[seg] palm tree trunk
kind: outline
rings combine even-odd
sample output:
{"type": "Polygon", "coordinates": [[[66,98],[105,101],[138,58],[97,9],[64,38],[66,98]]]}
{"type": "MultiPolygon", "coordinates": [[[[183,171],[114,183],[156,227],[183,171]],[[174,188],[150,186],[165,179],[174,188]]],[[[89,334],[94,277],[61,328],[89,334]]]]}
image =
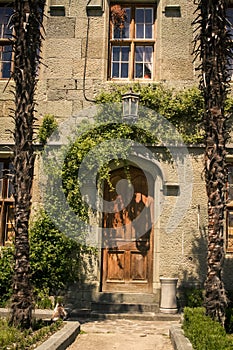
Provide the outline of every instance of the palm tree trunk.
{"type": "Polygon", "coordinates": [[[14,69],[13,76],[15,83],[15,112],[14,116],[15,124],[14,136],[15,142],[13,162],[14,168],[14,178],[13,182],[14,186],[15,212],[15,266],[13,282],[12,312],[11,323],[26,328],[30,327],[33,307],[33,295],[30,280],[29,245],[28,233],[31,199],[31,190],[33,179],[34,160],[35,158],[33,147],[34,108],[35,104],[34,99],[41,41],[40,27],[43,11],[45,1],[35,0],[23,1],[15,0],[15,12],[12,19],[14,27],[14,41],[13,45],[14,55],[14,69]]]}
{"type": "Polygon", "coordinates": [[[229,72],[227,68],[229,58],[231,54],[229,51],[229,36],[226,29],[227,25],[226,18],[226,0],[199,0],[197,10],[198,16],[194,22],[197,27],[198,33],[195,39],[196,46],[194,52],[200,59],[200,87],[203,93],[205,106],[204,119],[205,139],[206,143],[204,159],[206,190],[208,198],[208,244],[207,267],[207,274],[205,284],[205,305],[207,315],[224,325],[227,300],[224,285],[222,281],[222,273],[224,257],[225,253],[224,248],[224,223],[225,197],[227,177],[226,161],[225,160],[226,151],[225,146],[227,138],[226,117],[224,109],[227,94],[229,86],[229,72]]]}

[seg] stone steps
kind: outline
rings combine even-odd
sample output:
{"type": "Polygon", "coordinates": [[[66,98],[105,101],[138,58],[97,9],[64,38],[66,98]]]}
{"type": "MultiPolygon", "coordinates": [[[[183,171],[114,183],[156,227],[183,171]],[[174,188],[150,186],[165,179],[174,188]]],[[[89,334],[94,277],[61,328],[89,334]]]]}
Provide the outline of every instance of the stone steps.
{"type": "Polygon", "coordinates": [[[90,303],[88,307],[79,308],[73,309],[70,313],[71,318],[85,318],[108,319],[120,319],[118,318],[132,319],[153,320],[157,318],[159,313],[159,296],[156,294],[132,293],[111,293],[101,292],[96,294],[92,301],[90,303]]]}
{"type": "Polygon", "coordinates": [[[98,300],[92,301],[90,306],[91,310],[91,317],[102,317],[103,314],[105,318],[108,317],[117,318],[121,317],[134,318],[139,317],[137,318],[152,319],[155,314],[159,312],[159,300],[157,294],[133,293],[110,293],[102,292],[98,294],[98,300]]]}
{"type": "Polygon", "coordinates": [[[70,315],[70,319],[76,319],[80,320],[91,319],[103,320],[107,319],[111,320],[122,319],[127,319],[149,321],[179,321],[180,319],[180,314],[165,314],[157,312],[131,313],[108,313],[92,311],[89,309],[75,309],[71,311],[70,315]]]}
{"type": "Polygon", "coordinates": [[[96,296],[95,300],[92,300],[96,302],[117,303],[127,303],[132,304],[151,303],[159,303],[159,297],[160,299],[159,293],[155,294],[139,293],[117,293],[98,292],[96,296]]]}
{"type": "Polygon", "coordinates": [[[159,291],[153,294],[143,293],[123,293],[119,292],[114,293],[102,292],[93,293],[91,299],[86,302],[84,300],[79,302],[79,304],[67,305],[70,317],[76,319],[94,318],[97,319],[117,319],[121,318],[132,319],[153,320],[164,319],[164,320],[174,318],[176,320],[179,315],[173,315],[161,313],[159,307],[160,293],[159,291]]]}
{"type": "Polygon", "coordinates": [[[155,313],[159,311],[159,307],[158,304],[152,303],[128,303],[122,302],[124,303],[102,302],[92,302],[91,305],[91,309],[93,312],[110,314],[109,313],[139,313],[144,313],[153,312],[155,313]]]}

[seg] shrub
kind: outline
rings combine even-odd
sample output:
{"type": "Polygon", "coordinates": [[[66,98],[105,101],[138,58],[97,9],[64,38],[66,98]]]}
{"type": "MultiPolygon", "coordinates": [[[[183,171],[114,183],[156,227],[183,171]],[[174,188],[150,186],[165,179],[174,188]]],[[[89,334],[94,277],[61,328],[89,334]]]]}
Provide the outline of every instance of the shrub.
{"type": "Polygon", "coordinates": [[[35,307],[41,309],[53,309],[55,305],[54,304],[52,297],[48,296],[50,295],[49,290],[48,288],[35,288],[34,286],[34,292],[36,299],[36,303],[35,307]]]}
{"type": "Polygon", "coordinates": [[[38,134],[39,142],[43,144],[44,146],[48,139],[57,128],[58,126],[57,120],[56,122],[54,115],[46,114],[43,119],[41,126],[39,128],[38,134]]]}
{"type": "Polygon", "coordinates": [[[191,308],[204,306],[203,305],[204,300],[203,295],[203,291],[202,289],[198,289],[192,288],[190,289],[185,289],[184,293],[185,299],[185,305],[191,308]]]}
{"type": "MultiPolygon", "coordinates": [[[[49,218],[44,211],[41,211],[30,228],[30,255],[31,277],[31,281],[35,292],[36,306],[40,308],[49,308],[54,307],[49,295],[58,295],[64,291],[68,286],[84,277],[88,268],[84,261],[84,255],[90,253],[90,248],[81,245],[74,240],[61,233],[49,218]]],[[[7,301],[10,299],[12,292],[12,280],[14,260],[14,246],[1,247],[0,254],[0,306],[6,306],[7,301]]]]}
{"type": "Polygon", "coordinates": [[[209,317],[205,315],[205,308],[190,308],[186,307],[184,310],[184,318],[183,327],[185,335],[190,340],[192,344],[194,349],[199,350],[229,350],[233,348],[233,339],[229,338],[225,330],[218,322],[214,321],[209,317]]]}
{"type": "Polygon", "coordinates": [[[233,331],[233,311],[232,306],[229,306],[226,311],[226,315],[225,328],[227,332],[227,333],[231,333],[232,335],[233,331]]]}
{"type": "Polygon", "coordinates": [[[82,268],[82,255],[84,252],[85,247],[83,247],[74,240],[68,237],[59,231],[44,211],[40,211],[35,221],[30,229],[30,250],[31,248],[30,260],[32,275],[32,282],[39,299],[38,301],[49,305],[50,303],[46,296],[47,295],[56,295],[60,291],[65,289],[71,284],[80,279],[82,268]]]}
{"type": "Polygon", "coordinates": [[[6,304],[10,297],[12,293],[12,278],[14,261],[13,256],[13,250],[14,250],[13,246],[6,246],[4,247],[0,247],[0,272],[1,270],[0,277],[0,306],[2,307],[6,306],[6,304]]]}
{"type": "Polygon", "coordinates": [[[49,336],[56,332],[63,324],[61,320],[58,321],[50,325],[46,325],[46,323],[42,321],[37,321],[33,323],[32,328],[23,331],[18,328],[13,327],[8,325],[7,319],[0,319],[0,349],[4,350],[23,349],[30,349],[35,348],[35,343],[43,341],[49,336]]]}

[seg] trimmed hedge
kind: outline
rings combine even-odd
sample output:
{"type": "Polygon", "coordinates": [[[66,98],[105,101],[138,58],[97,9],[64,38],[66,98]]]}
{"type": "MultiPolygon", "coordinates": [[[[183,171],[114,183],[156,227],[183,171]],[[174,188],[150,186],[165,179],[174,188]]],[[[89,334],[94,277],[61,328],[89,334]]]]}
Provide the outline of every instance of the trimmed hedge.
{"type": "Polygon", "coordinates": [[[190,288],[185,288],[184,290],[185,306],[192,308],[201,307],[203,306],[204,300],[204,296],[203,298],[204,292],[202,289],[190,288]]]}
{"type": "Polygon", "coordinates": [[[185,335],[190,341],[192,345],[195,350],[228,350],[233,349],[233,339],[232,335],[228,335],[225,330],[218,322],[214,321],[209,317],[205,315],[205,308],[190,308],[186,307],[184,310],[184,317],[183,328],[185,335]]]}

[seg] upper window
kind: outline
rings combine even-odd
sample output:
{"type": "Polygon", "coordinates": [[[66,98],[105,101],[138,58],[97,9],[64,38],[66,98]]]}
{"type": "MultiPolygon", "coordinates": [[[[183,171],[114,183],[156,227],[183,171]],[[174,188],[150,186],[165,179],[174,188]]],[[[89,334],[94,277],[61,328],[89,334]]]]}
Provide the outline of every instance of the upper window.
{"type": "MultiPolygon", "coordinates": [[[[233,50],[233,7],[229,7],[226,12],[226,15],[229,22],[229,26],[227,28],[230,34],[232,42],[232,45],[231,50],[233,50]]],[[[229,58],[229,62],[230,64],[229,68],[230,72],[231,80],[233,80],[233,58],[229,58]]]]}
{"type": "Polygon", "coordinates": [[[12,187],[10,180],[10,172],[12,167],[10,162],[6,159],[2,159],[0,162],[0,245],[4,245],[6,241],[12,240],[14,233],[14,226],[13,228],[14,220],[14,203],[12,187]]]}
{"type": "Polygon", "coordinates": [[[110,16],[110,54],[109,77],[112,79],[153,79],[153,73],[154,51],[155,37],[154,29],[155,7],[153,6],[141,6],[136,4],[128,6],[120,5],[111,5],[110,16]]]}
{"type": "Polygon", "coordinates": [[[11,69],[12,65],[12,45],[11,41],[12,29],[9,24],[9,22],[10,18],[13,13],[13,9],[5,4],[0,4],[0,78],[9,78],[10,76],[11,69]]]}
{"type": "Polygon", "coordinates": [[[228,168],[228,175],[227,192],[227,196],[226,215],[226,248],[227,252],[233,252],[233,164],[229,164],[227,168],[228,168]]]}

